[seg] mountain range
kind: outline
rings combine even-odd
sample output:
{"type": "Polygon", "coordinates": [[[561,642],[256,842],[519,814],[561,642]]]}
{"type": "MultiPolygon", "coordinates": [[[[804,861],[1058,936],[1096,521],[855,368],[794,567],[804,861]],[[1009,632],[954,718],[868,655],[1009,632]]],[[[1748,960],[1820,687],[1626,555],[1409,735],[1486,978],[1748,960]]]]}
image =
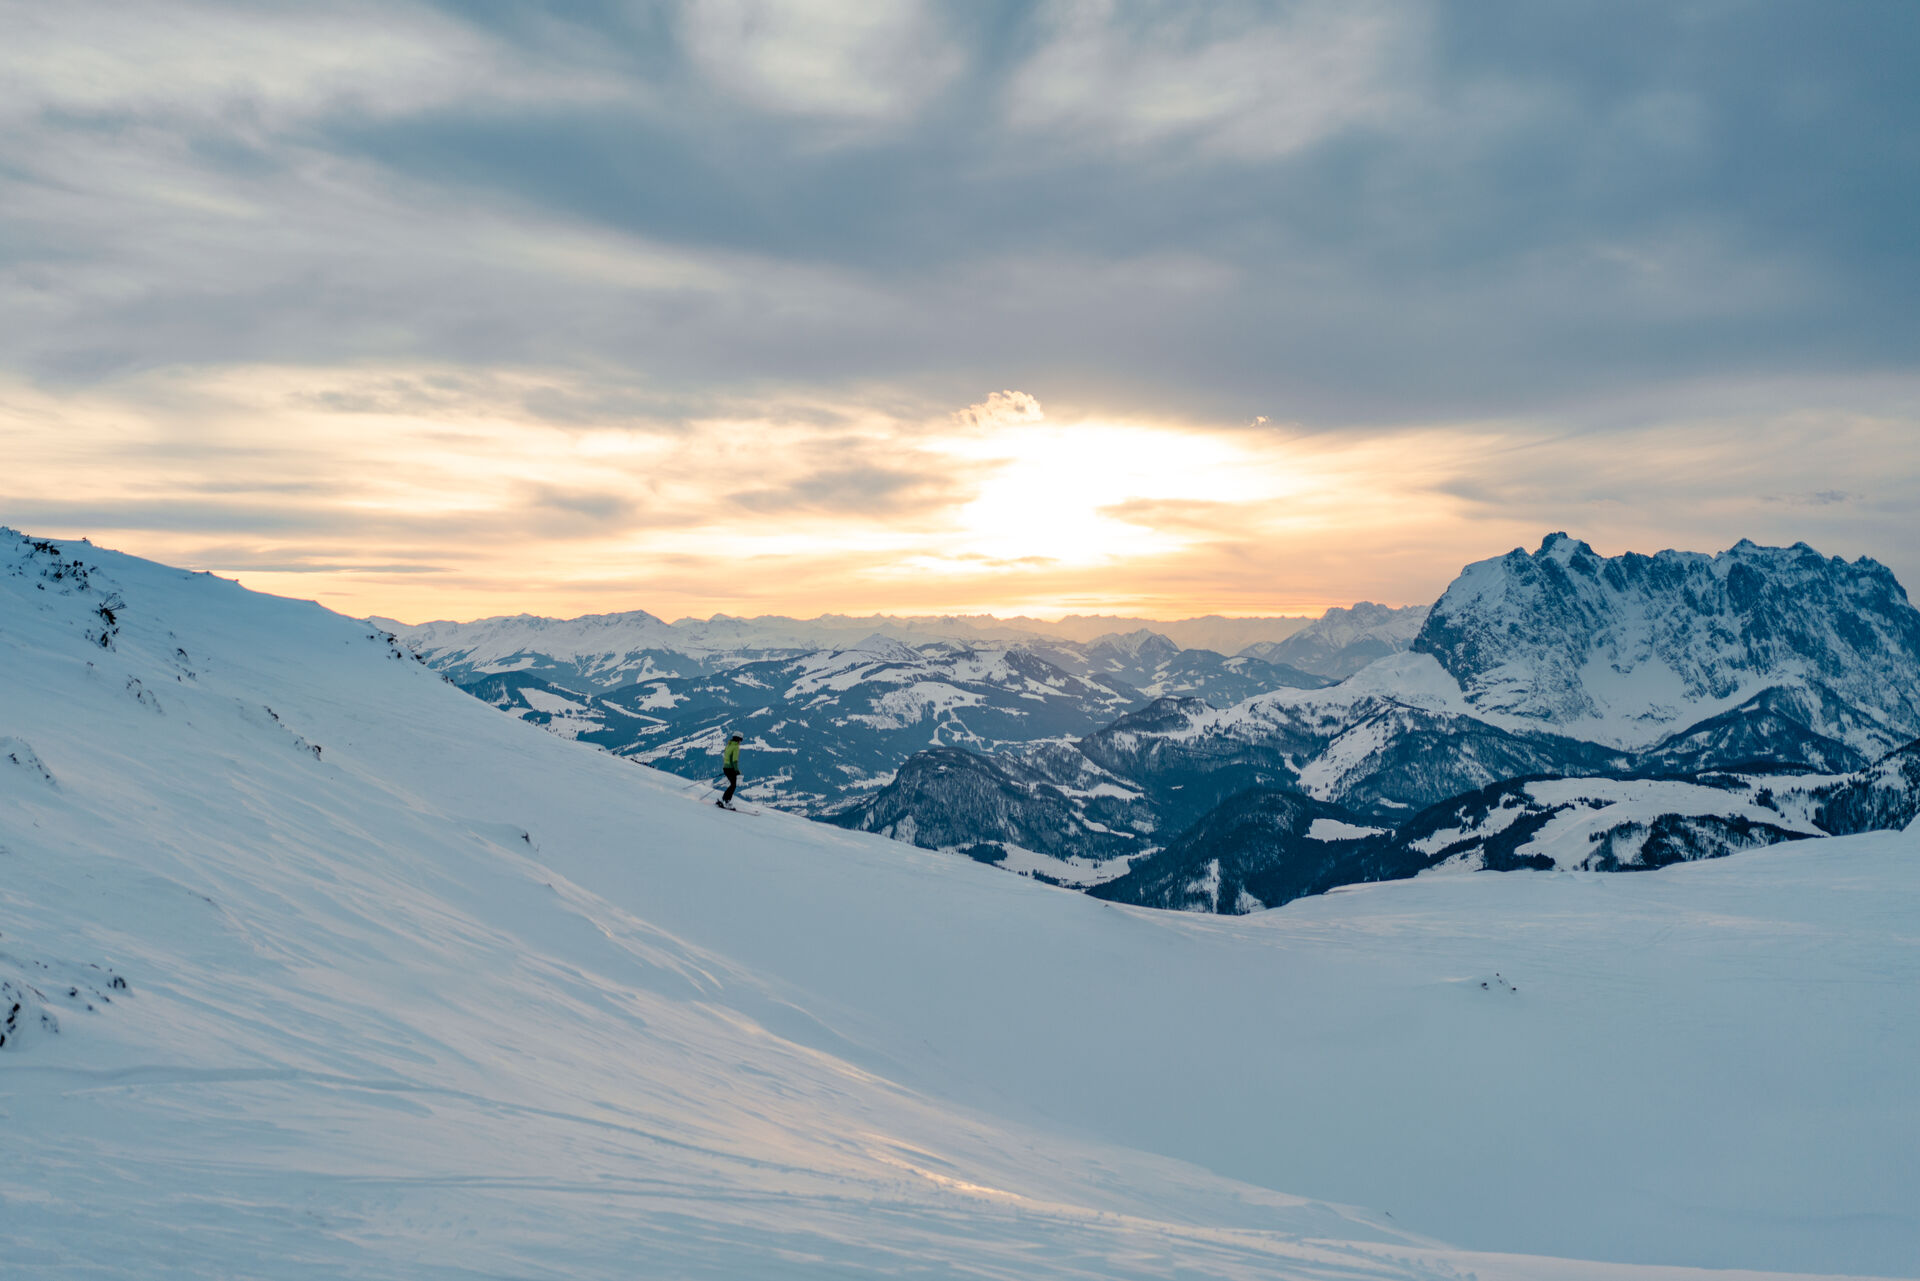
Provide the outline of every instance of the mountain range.
{"type": "Polygon", "coordinates": [[[717,614],[707,619],[684,618],[671,623],[642,610],[564,619],[527,615],[499,616],[467,622],[443,621],[409,624],[378,616],[367,621],[406,639],[420,650],[440,655],[461,674],[481,673],[522,659],[576,661],[585,675],[616,686],[630,669],[623,657],[663,651],[688,656],[763,655],[844,649],[876,636],[915,645],[939,640],[986,649],[1052,643],[1073,647],[1145,630],[1159,632],[1180,648],[1210,649],[1227,655],[1281,642],[1326,621],[1305,617],[1233,618],[1209,616],[1175,620],[1069,615],[1059,620],[985,616],[822,615],[809,619],[772,615],[745,617],[717,614]]]}
{"type": "Polygon", "coordinates": [[[1240,652],[1334,678],[1348,677],[1376,660],[1408,649],[1424,623],[1428,610],[1425,606],[1393,607],[1362,601],[1350,608],[1332,607],[1318,620],[1283,640],[1256,642],[1240,652]]]}
{"type": "MultiPolygon", "coordinates": [[[[719,620],[666,624],[644,611],[567,620],[524,617],[398,627],[388,631],[459,686],[494,705],[562,734],[703,782],[716,776],[719,747],[733,731],[749,737],[747,796],[800,813],[826,817],[856,806],[888,782],[915,751],[961,744],[985,751],[1088,734],[1161,696],[1202,697],[1226,705],[1269,690],[1326,687],[1335,677],[1260,656],[1181,647],[1162,632],[1142,628],[1080,642],[1022,631],[987,620],[892,619],[885,630],[846,639],[838,620],[719,620]]],[[[1348,662],[1337,636],[1306,654],[1337,669],[1348,662]]]]}
{"type": "MultiPolygon", "coordinates": [[[[952,752],[905,763],[894,782],[836,821],[920,843],[962,848],[973,857],[1146,905],[1240,912],[1341,883],[1415,874],[1446,862],[1418,844],[1432,808],[1513,780],[1571,778],[1605,796],[1616,779],[1704,780],[1695,786],[1656,792],[1677,808],[1648,814],[1626,809],[1582,838],[1607,852],[1588,860],[1553,854],[1552,864],[1630,870],[1677,850],[1695,859],[1807,834],[1905,825],[1917,795],[1911,771],[1896,770],[1871,788],[1859,783],[1920,739],[1920,615],[1882,565],[1742,542],[1716,558],[1679,552],[1608,558],[1559,533],[1539,547],[1469,566],[1426,616],[1406,651],[1381,658],[1328,689],[1271,691],[1223,708],[1195,698],[1166,697],[1071,742],[984,757],[952,752]],[[1822,786],[1902,795],[1898,802],[1835,802],[1830,820],[1725,810],[1730,770],[1748,792],[1786,796],[1822,786]],[[1689,835],[1653,840],[1632,823],[1689,835]]],[[[1497,846],[1487,868],[1543,865],[1537,847],[1512,864],[1497,846]]]]}

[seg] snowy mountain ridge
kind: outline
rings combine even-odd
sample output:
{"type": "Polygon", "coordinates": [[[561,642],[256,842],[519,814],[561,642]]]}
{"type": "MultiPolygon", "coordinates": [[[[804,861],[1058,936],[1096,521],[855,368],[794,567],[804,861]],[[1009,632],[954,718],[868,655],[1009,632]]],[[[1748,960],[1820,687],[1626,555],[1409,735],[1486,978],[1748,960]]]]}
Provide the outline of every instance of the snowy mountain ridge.
{"type": "MultiPolygon", "coordinates": [[[[1397,828],[1433,805],[1513,779],[1539,776],[1681,778],[1721,772],[1833,775],[1860,770],[1920,736],[1920,618],[1893,577],[1874,562],[1825,560],[1808,548],[1770,549],[1743,542],[1716,557],[1674,552],[1606,561],[1560,534],[1531,556],[1523,551],[1468,567],[1423,622],[1415,647],[1381,658],[1329,689],[1275,689],[1225,707],[1194,698],[1166,698],[1040,756],[1004,748],[990,769],[947,755],[936,770],[909,769],[842,822],[930,845],[936,833],[977,857],[1037,873],[1036,856],[1064,861],[1046,874],[1138,903],[1231,911],[1340,883],[1424,871],[1423,857],[1388,847],[1347,858],[1302,840],[1313,819],[1397,828]],[[1235,890],[1236,861],[1260,867],[1280,857],[1314,873],[1235,890]],[[1070,784],[1078,770],[1096,770],[1119,791],[1085,793],[1070,784]],[[1310,812],[1285,799],[1248,802],[1236,796],[1286,792],[1334,809],[1310,812]]],[[[1716,811],[1723,794],[1690,793],[1692,810],[1647,815],[1663,827],[1630,833],[1630,807],[1592,830],[1613,852],[1590,862],[1586,846],[1472,866],[1642,867],[1646,843],[1707,858],[1817,830],[1763,814],[1716,811]]],[[[1920,797],[1920,780],[1900,773],[1872,809],[1882,827],[1920,797]]]]}
{"type": "MultiPolygon", "coordinates": [[[[1339,626],[1337,619],[1351,612],[1335,606],[1321,620],[1204,618],[1169,621],[1070,618],[1054,624],[1027,618],[824,615],[807,620],[782,617],[682,619],[669,624],[643,610],[559,619],[522,614],[461,622],[439,621],[411,625],[378,616],[367,621],[397,636],[458,680],[559,665],[601,688],[613,689],[634,675],[672,667],[663,655],[680,655],[682,667],[710,670],[751,658],[843,649],[887,637],[915,650],[942,643],[975,649],[1027,648],[1072,667],[1097,649],[1108,665],[1163,666],[1181,652],[1209,651],[1222,660],[1239,655],[1324,676],[1336,674],[1314,664],[1331,664],[1341,677],[1388,650],[1376,647],[1377,637],[1405,632],[1391,648],[1404,649],[1412,634],[1403,619],[1386,628],[1339,626]],[[1303,629],[1321,628],[1306,663],[1273,657],[1274,640],[1241,640],[1263,634],[1290,637],[1303,629]],[[1092,623],[1130,621],[1139,624],[1130,631],[1092,631],[1092,623]]],[[[1387,609],[1362,604],[1357,611],[1387,609]]]]}
{"type": "Polygon", "coordinates": [[[1920,735],[1920,615],[1890,571],[1876,561],[1825,558],[1803,543],[1789,548],[1760,547],[1745,539],[1716,556],[1675,551],[1604,558],[1564,533],[1550,535],[1532,555],[1520,550],[1466,567],[1430,612],[1412,648],[1434,656],[1458,683],[1475,714],[1511,716],[1615,747],[1643,748],[1684,725],[1733,708],[1771,686],[1828,692],[1870,719],[1841,725],[1821,716],[1812,727],[1872,756],[1920,735]]]}
{"type": "Polygon", "coordinates": [[[457,622],[444,620],[413,624],[378,617],[367,620],[439,661],[454,655],[479,670],[531,652],[574,661],[659,648],[698,657],[845,648],[873,635],[888,637],[913,647],[945,641],[979,649],[1018,645],[1059,645],[1079,649],[1106,641],[1156,634],[1175,649],[1208,648],[1236,652],[1277,642],[1255,638],[1233,645],[1240,636],[1289,636],[1315,621],[1306,618],[1232,619],[1214,617],[1167,621],[1073,618],[1054,623],[1025,618],[1000,619],[990,616],[854,616],[825,614],[809,620],[772,615],[748,618],[717,614],[708,619],[684,618],[668,623],[643,609],[563,619],[524,614],[457,622]],[[1091,627],[1101,622],[1137,624],[1126,632],[1091,627]]]}

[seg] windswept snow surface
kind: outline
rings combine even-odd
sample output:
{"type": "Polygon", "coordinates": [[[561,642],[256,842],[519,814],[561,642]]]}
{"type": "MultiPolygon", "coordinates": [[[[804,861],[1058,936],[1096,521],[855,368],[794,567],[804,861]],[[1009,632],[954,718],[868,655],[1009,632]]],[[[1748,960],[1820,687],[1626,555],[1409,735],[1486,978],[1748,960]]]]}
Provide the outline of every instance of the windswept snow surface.
{"type": "Polygon", "coordinates": [[[17,1010],[0,1047],[0,1274],[39,1277],[1209,1277],[1592,1279],[1683,1275],[1674,1264],[1913,1276],[1920,1253],[1920,933],[1920,834],[1820,840],[1632,877],[1556,873],[1440,878],[1341,891],[1249,918],[1204,918],[1118,907],[950,857],[778,815],[723,814],[686,796],[681,782],[509,718],[448,686],[361,623],[77,544],[39,553],[0,533],[0,980],[17,1010]]]}

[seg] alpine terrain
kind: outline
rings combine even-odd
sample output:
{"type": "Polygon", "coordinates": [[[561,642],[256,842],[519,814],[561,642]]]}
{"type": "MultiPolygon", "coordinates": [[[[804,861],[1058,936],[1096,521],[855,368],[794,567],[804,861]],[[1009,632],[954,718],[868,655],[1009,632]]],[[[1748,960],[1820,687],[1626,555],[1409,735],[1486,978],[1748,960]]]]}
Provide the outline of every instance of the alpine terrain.
{"type": "Polygon", "coordinates": [[[745,796],[797,813],[827,817],[856,806],[892,779],[903,761],[921,749],[961,745],[985,751],[1086,734],[1157,697],[1204,697],[1225,705],[1271,689],[1325,687],[1331,679],[1285,663],[1182,646],[1146,628],[1079,641],[976,619],[882,619],[870,634],[852,631],[841,618],[684,621],[671,624],[637,611],[563,621],[526,617],[409,626],[373,620],[465,690],[525,720],[693,779],[714,779],[719,748],[732,731],[751,737],[745,796]]]}
{"type": "MultiPolygon", "coordinates": [[[[721,813],[679,778],[505,716],[454,687],[368,624],[119,554],[0,531],[0,959],[1,1273],[38,1278],[1160,1277],[1636,1281],[1693,1275],[1912,1275],[1920,1250],[1920,1003],[1920,830],[1818,836],[1838,824],[1883,825],[1905,805],[1910,755],[1781,792],[1729,774],[1716,814],[1798,837],[1732,858],[1672,864],[1665,844],[1610,845],[1608,856],[1668,865],[1628,878],[1562,852],[1610,807],[1642,815],[1669,804],[1652,780],[1594,792],[1544,781],[1487,789],[1420,817],[1419,849],[1448,863],[1548,857],[1555,870],[1350,886],[1249,917],[1181,915],[1104,902],[952,856],[779,813],[721,813]]],[[[1391,707],[1379,683],[1260,695],[1269,770],[1300,774],[1304,792],[1212,807],[1202,822],[1340,843],[1373,839],[1356,817],[1393,808],[1307,768],[1306,747],[1355,716],[1471,717],[1423,652],[1430,685],[1391,707]]],[[[1102,739],[1086,769],[1022,758],[1092,794],[1164,742],[1244,741],[1184,710],[1102,739]]],[[[1892,728],[1900,709],[1890,696],[1858,710],[1892,728]]]]}
{"type": "Polygon", "coordinates": [[[1424,606],[1393,607],[1362,601],[1349,608],[1334,607],[1306,628],[1278,642],[1258,642],[1241,651],[1245,655],[1262,658],[1333,678],[1346,678],[1374,661],[1408,649],[1420,631],[1429,609],[1424,606]]]}
{"type": "MultiPolygon", "coordinates": [[[[1141,905],[1244,913],[1338,886],[1445,869],[1568,866],[1617,871],[1718,856],[1784,840],[1904,826],[1920,806],[1909,747],[1920,737],[1920,614],[1884,566],[1743,542],[1715,557],[1680,552],[1600,558],[1585,544],[1555,533],[1538,548],[1468,566],[1431,610],[1405,650],[1386,654],[1330,688],[1272,690],[1226,706],[1191,697],[1165,697],[1082,736],[981,754],[952,750],[909,759],[892,782],[835,820],[1141,905]],[[1480,803],[1494,788],[1494,823],[1515,822],[1482,850],[1437,843],[1434,810],[1480,803]],[[1538,812],[1556,779],[1593,812],[1577,831],[1538,812]]],[[[1282,644],[1312,640],[1311,627],[1282,644]]]]}

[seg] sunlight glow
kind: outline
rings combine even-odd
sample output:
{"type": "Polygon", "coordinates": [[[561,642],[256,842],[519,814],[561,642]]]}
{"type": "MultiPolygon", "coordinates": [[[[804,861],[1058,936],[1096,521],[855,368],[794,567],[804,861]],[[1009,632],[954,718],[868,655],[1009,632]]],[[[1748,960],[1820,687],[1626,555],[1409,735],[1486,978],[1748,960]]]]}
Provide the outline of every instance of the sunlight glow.
{"type": "Polygon", "coordinates": [[[957,511],[957,550],[1001,562],[1035,558],[1085,567],[1141,556],[1167,555],[1197,541],[1193,533],[1120,518],[1112,510],[1140,502],[1245,502],[1279,497],[1251,452],[1221,437],[1111,423],[1082,423],[1071,426],[1021,425],[1007,427],[976,440],[954,440],[945,446],[959,456],[995,465],[976,498],[957,511]]]}
{"type": "Polygon", "coordinates": [[[689,421],[596,407],[588,387],[512,371],[253,368],[193,376],[154,374],[79,394],[0,383],[0,522],[237,577],[249,587],[409,621],[528,612],[562,616],[640,608],[668,617],[724,613],[1114,613],[1153,618],[1311,613],[1366,597],[1397,605],[1430,600],[1461,566],[1572,523],[1538,503],[1550,484],[1576,473],[1593,489],[1576,528],[1598,546],[1647,546],[1647,512],[1697,515],[1705,549],[1731,524],[1764,538],[1774,526],[1839,553],[1859,552],[1820,531],[1851,529],[1881,469],[1916,466],[1894,445],[1912,430],[1907,417],[1807,415],[1692,424],[1680,449],[1663,426],[1583,440],[1537,427],[1499,423],[1317,434],[1263,421],[1232,425],[1068,415],[1022,392],[997,392],[959,411],[901,415],[858,403],[754,403],[689,421]],[[1797,471],[1805,492],[1765,493],[1760,476],[1797,471]]]}

